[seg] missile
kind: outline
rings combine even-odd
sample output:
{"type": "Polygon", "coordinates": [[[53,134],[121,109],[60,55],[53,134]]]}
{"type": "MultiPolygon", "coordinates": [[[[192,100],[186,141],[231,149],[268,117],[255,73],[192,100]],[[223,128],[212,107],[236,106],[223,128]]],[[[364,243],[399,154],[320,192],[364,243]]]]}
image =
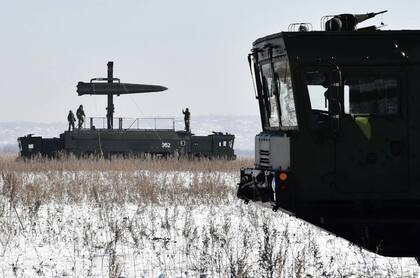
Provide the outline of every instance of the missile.
{"type": "Polygon", "coordinates": [[[117,95],[129,94],[146,93],[161,92],[167,90],[167,88],[163,86],[157,85],[138,84],[122,83],[111,83],[89,82],[91,83],[85,82],[79,82],[77,85],[77,92],[79,96],[84,95],[110,95],[108,94],[117,95]]]}

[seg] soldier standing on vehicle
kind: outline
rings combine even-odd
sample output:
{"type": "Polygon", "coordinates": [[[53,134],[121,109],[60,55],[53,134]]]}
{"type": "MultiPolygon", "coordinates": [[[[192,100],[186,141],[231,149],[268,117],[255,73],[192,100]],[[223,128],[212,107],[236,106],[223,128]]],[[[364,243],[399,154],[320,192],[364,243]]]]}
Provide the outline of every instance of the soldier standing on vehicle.
{"type": "Polygon", "coordinates": [[[74,126],[75,128],[74,124],[76,120],[75,121],[75,117],[72,111],[70,110],[67,118],[69,125],[68,131],[71,132],[69,131],[74,130],[74,126]]]}
{"type": "Polygon", "coordinates": [[[83,107],[81,104],[77,110],[76,114],[78,121],[78,129],[81,129],[83,125],[84,121],[85,115],[83,108],[83,107]]]}
{"type": "Polygon", "coordinates": [[[185,130],[186,132],[190,132],[190,115],[189,108],[186,108],[185,111],[183,109],[182,112],[184,114],[185,130]]]}

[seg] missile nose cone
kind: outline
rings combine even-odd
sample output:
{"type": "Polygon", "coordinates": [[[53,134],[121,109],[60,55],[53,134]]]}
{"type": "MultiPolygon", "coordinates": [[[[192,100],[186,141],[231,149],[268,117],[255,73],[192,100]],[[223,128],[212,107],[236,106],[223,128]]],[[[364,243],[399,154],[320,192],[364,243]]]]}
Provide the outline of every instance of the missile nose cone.
{"type": "Polygon", "coordinates": [[[159,86],[161,90],[161,91],[165,91],[169,89],[168,88],[164,86],[159,86]]]}

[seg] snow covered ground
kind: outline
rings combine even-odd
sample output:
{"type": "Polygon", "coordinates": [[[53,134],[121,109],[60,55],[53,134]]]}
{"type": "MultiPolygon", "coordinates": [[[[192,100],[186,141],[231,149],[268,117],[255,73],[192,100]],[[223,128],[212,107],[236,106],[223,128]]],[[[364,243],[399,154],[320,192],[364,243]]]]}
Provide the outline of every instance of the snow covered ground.
{"type": "Polygon", "coordinates": [[[235,197],[238,172],[182,171],[60,171],[16,172],[2,170],[0,181],[0,276],[32,277],[37,276],[60,277],[68,276],[77,277],[254,277],[420,277],[420,269],[413,258],[385,258],[360,249],[343,240],[292,217],[251,204],[245,205],[235,197]]]}

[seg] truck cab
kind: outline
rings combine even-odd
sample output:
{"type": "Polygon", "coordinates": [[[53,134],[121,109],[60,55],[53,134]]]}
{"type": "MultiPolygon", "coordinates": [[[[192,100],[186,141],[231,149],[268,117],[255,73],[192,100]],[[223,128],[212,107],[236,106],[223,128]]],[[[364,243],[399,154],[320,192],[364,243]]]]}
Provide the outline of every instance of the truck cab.
{"type": "Polygon", "coordinates": [[[420,240],[417,236],[420,231],[420,177],[417,158],[420,154],[420,82],[420,31],[381,31],[374,28],[362,29],[309,31],[300,27],[301,32],[283,32],[260,38],[254,42],[249,58],[254,79],[261,120],[262,131],[255,138],[255,167],[241,169],[241,178],[238,189],[238,197],[248,202],[258,202],[275,210],[281,210],[346,239],[370,251],[387,256],[407,256],[420,257],[420,240]]]}

